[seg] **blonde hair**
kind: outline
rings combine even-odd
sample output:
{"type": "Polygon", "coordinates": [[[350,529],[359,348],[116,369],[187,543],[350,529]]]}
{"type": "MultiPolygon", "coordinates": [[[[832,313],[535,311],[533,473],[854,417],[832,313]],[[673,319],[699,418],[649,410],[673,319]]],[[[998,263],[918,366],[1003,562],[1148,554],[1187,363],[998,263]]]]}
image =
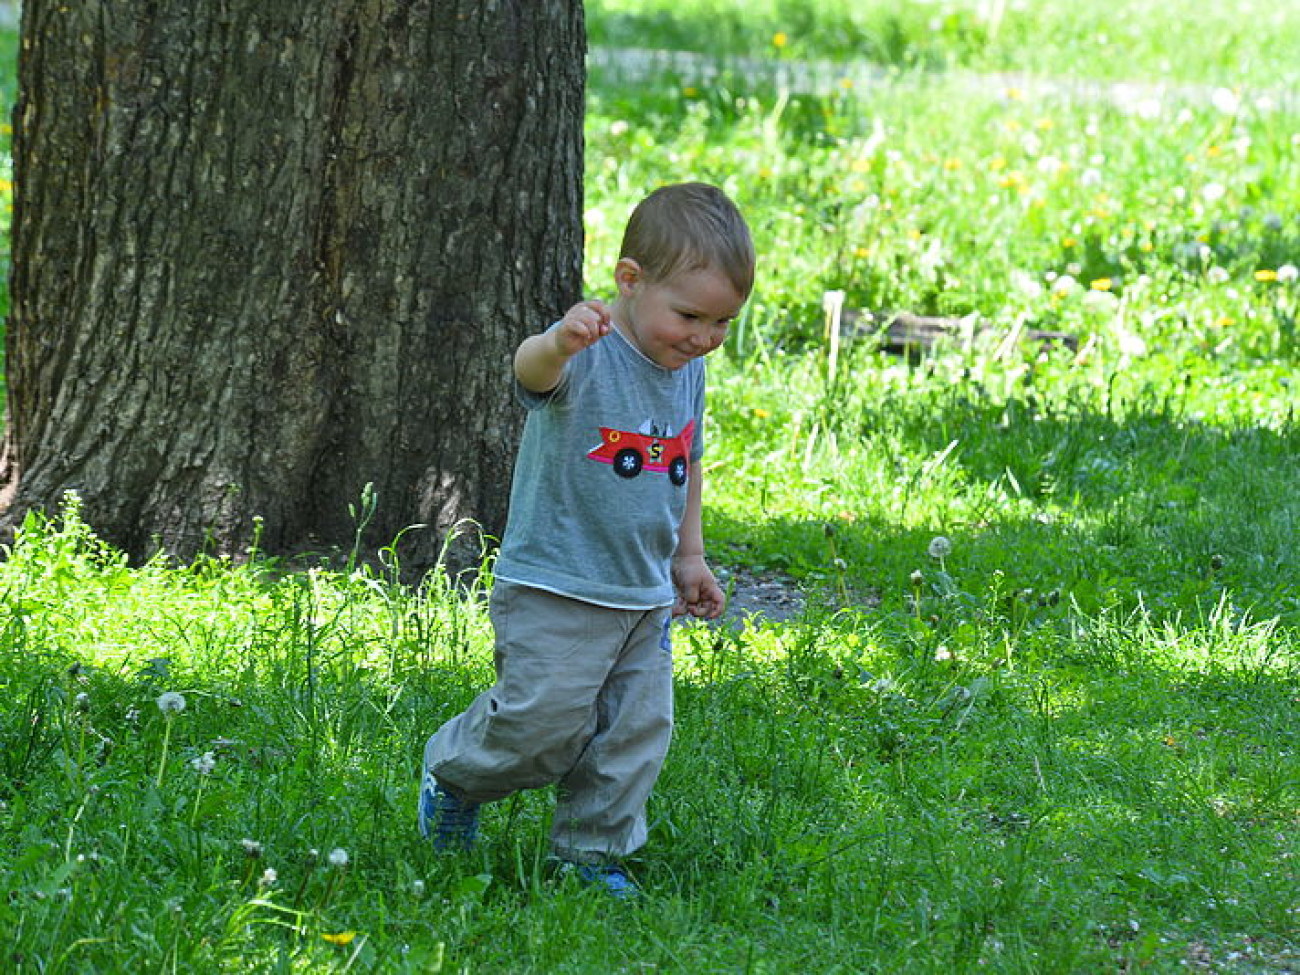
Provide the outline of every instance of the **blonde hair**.
{"type": "Polygon", "coordinates": [[[747,299],[753,288],[756,256],[748,226],[734,203],[717,187],[699,181],[661,186],[638,204],[628,222],[621,245],[620,258],[634,259],[651,281],[661,281],[684,271],[716,268],[726,276],[739,295],[747,299]]]}

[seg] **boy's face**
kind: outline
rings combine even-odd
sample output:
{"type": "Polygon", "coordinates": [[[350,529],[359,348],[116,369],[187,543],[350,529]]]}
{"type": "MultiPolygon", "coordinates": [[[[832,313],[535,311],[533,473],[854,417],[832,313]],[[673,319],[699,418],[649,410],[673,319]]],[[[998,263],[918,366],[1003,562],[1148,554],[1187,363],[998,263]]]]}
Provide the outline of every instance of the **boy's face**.
{"type": "Polygon", "coordinates": [[[642,354],[663,368],[676,371],[694,359],[712,352],[724,342],[729,325],[739,312],[745,300],[720,270],[708,268],[682,272],[660,281],[650,282],[635,261],[625,258],[619,261],[614,273],[620,299],[613,322],[642,354]]]}

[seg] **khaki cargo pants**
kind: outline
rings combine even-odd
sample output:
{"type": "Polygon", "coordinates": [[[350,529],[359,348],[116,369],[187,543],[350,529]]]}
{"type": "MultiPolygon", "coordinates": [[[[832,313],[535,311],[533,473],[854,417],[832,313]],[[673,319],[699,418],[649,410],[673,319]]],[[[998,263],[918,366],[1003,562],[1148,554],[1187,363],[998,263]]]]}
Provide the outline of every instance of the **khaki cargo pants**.
{"type": "Polygon", "coordinates": [[[673,728],[672,663],[668,634],[670,607],[647,610],[609,609],[499,579],[491,596],[490,611],[495,633],[496,683],[430,738],[425,749],[425,765],[443,785],[471,801],[486,802],[556,782],[557,800],[551,831],[552,852],[565,859],[587,862],[628,855],[647,841],[645,806],[666,754],[673,728]]]}

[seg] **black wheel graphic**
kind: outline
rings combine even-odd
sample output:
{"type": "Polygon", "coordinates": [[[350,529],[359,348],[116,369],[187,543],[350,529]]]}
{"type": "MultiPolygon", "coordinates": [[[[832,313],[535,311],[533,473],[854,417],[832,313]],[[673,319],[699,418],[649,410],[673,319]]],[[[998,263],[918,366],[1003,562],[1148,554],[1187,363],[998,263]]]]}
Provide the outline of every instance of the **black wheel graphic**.
{"type": "Polygon", "coordinates": [[[614,458],[613,468],[616,474],[625,478],[634,478],[641,472],[643,465],[643,458],[637,450],[630,448],[626,448],[617,452],[614,458]]]}
{"type": "Polygon", "coordinates": [[[680,486],[686,483],[688,469],[685,457],[678,456],[671,461],[668,468],[668,475],[672,484],[680,486]]]}

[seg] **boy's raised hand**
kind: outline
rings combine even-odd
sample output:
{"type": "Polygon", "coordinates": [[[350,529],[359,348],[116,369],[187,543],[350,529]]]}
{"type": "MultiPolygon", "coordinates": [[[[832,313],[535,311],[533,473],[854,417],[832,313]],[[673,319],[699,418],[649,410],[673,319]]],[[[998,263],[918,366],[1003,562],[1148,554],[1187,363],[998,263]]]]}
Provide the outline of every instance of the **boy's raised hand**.
{"type": "Polygon", "coordinates": [[[593,344],[608,334],[611,328],[611,317],[608,307],[601,301],[593,299],[580,302],[570,308],[553,332],[556,350],[565,358],[572,356],[593,344]]]}
{"type": "Polygon", "coordinates": [[[545,393],[555,388],[569,359],[608,334],[612,326],[610,311],[602,301],[592,299],[573,305],[560,321],[546,331],[529,336],[519,345],[514,358],[514,369],[516,377],[525,388],[536,393],[545,393]]]}

